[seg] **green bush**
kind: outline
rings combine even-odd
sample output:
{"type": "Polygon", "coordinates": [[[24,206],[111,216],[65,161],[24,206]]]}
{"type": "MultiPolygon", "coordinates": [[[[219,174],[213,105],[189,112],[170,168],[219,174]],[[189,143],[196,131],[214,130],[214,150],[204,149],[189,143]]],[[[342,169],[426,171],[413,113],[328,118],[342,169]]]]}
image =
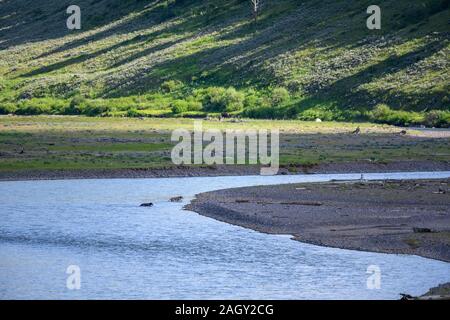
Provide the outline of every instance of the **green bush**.
{"type": "Polygon", "coordinates": [[[245,117],[263,119],[274,119],[278,117],[278,113],[276,109],[270,106],[264,106],[260,107],[254,107],[247,109],[245,109],[243,114],[245,117]]]}
{"type": "Polygon", "coordinates": [[[238,111],[242,109],[244,105],[244,101],[245,97],[243,93],[239,92],[234,88],[230,87],[226,89],[221,87],[211,87],[207,88],[203,96],[203,105],[205,111],[214,112],[229,112],[238,111]]]}
{"type": "Polygon", "coordinates": [[[169,80],[164,82],[163,82],[160,87],[161,87],[161,91],[164,93],[172,93],[177,91],[183,88],[183,83],[177,80],[169,80]]]}
{"type": "Polygon", "coordinates": [[[50,113],[53,114],[64,114],[64,112],[67,108],[68,105],[66,101],[64,100],[52,100],[47,103],[47,104],[50,108],[50,113]]]}
{"type": "Polygon", "coordinates": [[[27,115],[50,114],[64,114],[64,111],[67,107],[67,103],[65,100],[50,98],[33,98],[31,99],[23,100],[18,103],[16,108],[16,105],[9,104],[8,110],[3,110],[19,115],[27,115]]]}
{"type": "Polygon", "coordinates": [[[15,105],[11,103],[0,103],[0,114],[3,115],[9,114],[13,114],[16,110],[17,109],[15,105]]]}
{"type": "Polygon", "coordinates": [[[383,123],[402,126],[417,125],[423,123],[424,119],[423,114],[415,112],[411,112],[399,110],[394,110],[390,109],[386,104],[380,104],[375,107],[373,111],[369,113],[369,117],[373,122],[383,123]]]}
{"type": "Polygon", "coordinates": [[[271,96],[272,104],[275,105],[280,105],[288,103],[290,100],[290,95],[288,90],[282,87],[278,87],[273,90],[271,96]]]}
{"type": "Polygon", "coordinates": [[[442,110],[433,110],[429,112],[423,113],[407,111],[397,110],[393,110],[388,106],[384,104],[379,104],[381,105],[377,105],[373,111],[369,113],[369,120],[380,123],[383,123],[401,126],[417,125],[424,124],[430,127],[450,127],[450,112],[442,110]]]}
{"type": "Polygon", "coordinates": [[[82,114],[84,109],[86,105],[86,100],[85,98],[80,96],[75,96],[70,102],[68,106],[64,111],[64,114],[73,115],[77,115],[82,114]]]}
{"type": "Polygon", "coordinates": [[[336,116],[334,112],[330,110],[322,109],[309,109],[302,112],[298,115],[298,119],[306,121],[313,121],[317,119],[321,119],[323,121],[331,121],[336,120],[335,118],[336,116]]]}
{"type": "Polygon", "coordinates": [[[82,110],[82,114],[88,116],[97,116],[102,115],[107,112],[110,111],[108,107],[109,106],[107,106],[103,104],[97,104],[93,102],[88,102],[82,110]]]}
{"type": "Polygon", "coordinates": [[[109,102],[105,100],[88,100],[80,96],[75,96],[70,102],[68,106],[64,110],[64,114],[75,115],[97,116],[105,114],[111,110],[111,108],[107,106],[109,102]]]}
{"type": "Polygon", "coordinates": [[[134,109],[131,109],[126,112],[126,116],[129,117],[141,117],[142,115],[138,110],[133,108],[134,109]]]}
{"type": "Polygon", "coordinates": [[[180,114],[188,111],[189,109],[189,105],[187,101],[183,100],[176,100],[172,102],[170,106],[173,113],[176,114],[180,114]]]}
{"type": "Polygon", "coordinates": [[[23,102],[19,104],[19,108],[16,109],[15,112],[16,115],[30,115],[49,114],[51,110],[48,106],[46,106],[41,104],[30,102],[23,102]]]}
{"type": "Polygon", "coordinates": [[[259,106],[249,108],[244,110],[243,115],[250,118],[269,119],[284,119],[293,117],[291,111],[290,113],[290,108],[279,106],[272,106],[269,100],[265,98],[259,98],[259,106]]]}
{"type": "Polygon", "coordinates": [[[223,97],[223,101],[225,106],[225,111],[230,112],[241,110],[243,108],[244,96],[243,94],[239,92],[235,89],[231,87],[227,89],[226,89],[225,93],[223,97]]]}
{"type": "Polygon", "coordinates": [[[263,100],[255,90],[252,89],[248,91],[244,99],[244,103],[243,101],[244,107],[246,109],[252,109],[261,107],[263,104],[263,100]]]}
{"type": "Polygon", "coordinates": [[[450,127],[450,113],[449,111],[437,110],[433,110],[431,111],[426,113],[424,119],[424,124],[431,127],[450,127]]]}
{"type": "Polygon", "coordinates": [[[205,111],[216,112],[220,112],[225,111],[225,106],[224,106],[222,97],[223,97],[225,90],[225,88],[219,87],[209,87],[211,88],[207,88],[204,94],[203,99],[203,103],[204,109],[205,111]]]}
{"type": "Polygon", "coordinates": [[[244,100],[244,110],[243,115],[250,118],[271,119],[284,119],[293,118],[296,114],[296,110],[287,104],[291,99],[288,91],[283,88],[275,88],[270,95],[263,94],[252,89],[249,90],[244,100]]]}
{"type": "Polygon", "coordinates": [[[388,106],[384,104],[378,104],[373,110],[371,114],[373,119],[376,120],[380,121],[387,120],[392,111],[389,106],[388,106]]]}
{"type": "Polygon", "coordinates": [[[188,107],[188,111],[190,111],[194,112],[201,111],[203,107],[202,103],[198,101],[192,100],[194,99],[187,99],[188,107]]]}
{"type": "Polygon", "coordinates": [[[201,111],[203,107],[201,100],[203,99],[203,94],[201,94],[197,92],[196,94],[181,98],[175,99],[172,97],[169,104],[169,108],[171,108],[175,105],[180,103],[181,102],[179,101],[184,101],[186,103],[181,103],[182,104],[182,108],[187,108],[186,112],[187,111],[201,111]]]}

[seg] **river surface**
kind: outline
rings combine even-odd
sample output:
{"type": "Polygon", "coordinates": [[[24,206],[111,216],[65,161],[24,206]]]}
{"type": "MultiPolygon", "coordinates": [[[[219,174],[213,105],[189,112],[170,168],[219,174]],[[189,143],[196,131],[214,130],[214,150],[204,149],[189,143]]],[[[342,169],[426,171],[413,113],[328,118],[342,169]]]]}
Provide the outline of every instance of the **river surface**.
{"type": "MultiPolygon", "coordinates": [[[[311,175],[260,177],[215,177],[175,178],[0,182],[0,299],[246,299],[398,299],[399,293],[422,294],[431,287],[450,280],[450,264],[414,256],[372,253],[321,247],[293,241],[286,235],[267,235],[207,218],[181,208],[197,193],[232,187],[300,182],[325,181],[332,179],[359,179],[359,174],[311,175]],[[69,289],[66,283],[69,275],[65,273],[71,264],[80,268],[80,289],[69,289]],[[378,266],[381,272],[379,289],[367,289],[368,266],[378,266]],[[172,203],[167,200],[174,196],[184,196],[184,203],[172,203]],[[142,202],[154,202],[153,208],[138,207],[142,202]]],[[[450,172],[435,173],[411,173],[365,174],[366,179],[450,178],[450,172]]]]}

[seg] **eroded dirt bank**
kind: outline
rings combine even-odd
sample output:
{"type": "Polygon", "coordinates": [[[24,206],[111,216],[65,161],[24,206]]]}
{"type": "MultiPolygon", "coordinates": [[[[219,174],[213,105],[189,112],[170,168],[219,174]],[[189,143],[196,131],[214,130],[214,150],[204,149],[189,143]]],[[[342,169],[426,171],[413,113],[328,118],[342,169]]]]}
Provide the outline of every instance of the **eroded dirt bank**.
{"type": "MultiPolygon", "coordinates": [[[[243,165],[239,166],[235,165],[216,165],[212,166],[174,166],[158,168],[122,169],[90,169],[68,170],[40,170],[32,169],[28,170],[0,171],[0,181],[35,180],[85,179],[137,178],[156,178],[179,177],[214,176],[227,176],[260,175],[260,168],[257,166],[243,165]]],[[[283,175],[300,174],[316,174],[337,173],[388,172],[450,171],[450,162],[446,161],[424,161],[412,160],[410,161],[394,161],[386,163],[382,163],[366,161],[343,162],[313,165],[282,166],[277,174],[283,175]]]]}

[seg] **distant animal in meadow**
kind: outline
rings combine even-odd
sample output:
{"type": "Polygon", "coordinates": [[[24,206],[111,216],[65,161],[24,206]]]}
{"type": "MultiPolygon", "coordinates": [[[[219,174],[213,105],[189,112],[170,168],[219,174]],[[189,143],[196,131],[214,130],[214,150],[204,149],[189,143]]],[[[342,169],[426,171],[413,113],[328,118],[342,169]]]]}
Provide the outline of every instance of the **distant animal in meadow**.
{"type": "Polygon", "coordinates": [[[359,126],[351,133],[354,134],[360,134],[361,130],[359,126]]]}

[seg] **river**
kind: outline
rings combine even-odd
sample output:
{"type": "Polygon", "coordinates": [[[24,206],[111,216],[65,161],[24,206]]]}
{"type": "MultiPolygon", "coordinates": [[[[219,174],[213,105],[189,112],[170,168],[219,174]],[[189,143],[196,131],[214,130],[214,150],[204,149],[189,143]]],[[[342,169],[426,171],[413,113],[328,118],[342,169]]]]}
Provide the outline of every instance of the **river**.
{"type": "MultiPolygon", "coordinates": [[[[332,175],[319,175],[173,178],[140,179],[70,180],[0,182],[0,299],[398,299],[401,292],[417,295],[426,292],[429,288],[450,280],[450,264],[415,256],[372,253],[322,247],[292,241],[289,236],[264,234],[213,220],[181,209],[196,193],[234,187],[301,182],[326,181],[332,179],[359,179],[359,174],[336,174],[332,175]],[[66,270],[71,264],[80,268],[80,289],[70,290],[66,284],[67,277],[66,270]],[[374,265],[381,269],[380,289],[367,289],[367,268],[374,265]],[[168,200],[174,196],[184,196],[184,203],[172,203],[168,200]],[[142,202],[154,202],[151,208],[138,207],[142,202]]],[[[450,172],[414,173],[365,174],[365,179],[405,179],[450,177],[450,172]]]]}

